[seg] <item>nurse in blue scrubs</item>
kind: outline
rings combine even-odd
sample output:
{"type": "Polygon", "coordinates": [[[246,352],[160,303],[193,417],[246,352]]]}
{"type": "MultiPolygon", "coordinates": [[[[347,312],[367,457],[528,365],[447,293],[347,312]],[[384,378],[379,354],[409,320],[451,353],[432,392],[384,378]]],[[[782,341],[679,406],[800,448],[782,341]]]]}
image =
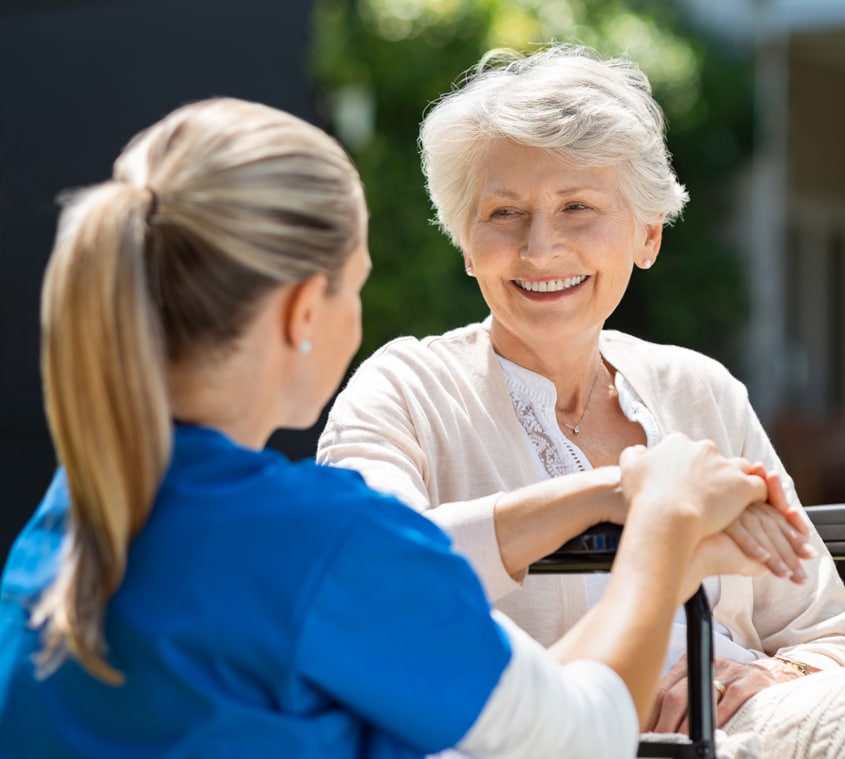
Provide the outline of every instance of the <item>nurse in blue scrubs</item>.
{"type": "Polygon", "coordinates": [[[719,532],[751,503],[767,500],[777,483],[757,474],[747,461],[722,459],[711,445],[674,435],[652,450],[628,449],[621,460],[622,489],[630,510],[615,573],[602,603],[553,649],[546,651],[494,612],[466,560],[451,550],[449,538],[427,519],[366,487],[358,474],[285,458],[263,447],[274,429],[310,427],[340,382],[362,338],[360,293],[370,270],[365,199],[358,173],[340,146],[320,130],[276,109],[232,99],[213,99],[181,108],[136,137],[117,160],[112,179],[74,194],[63,211],[43,290],[43,377],[47,414],[60,466],[40,506],[16,542],[4,570],[0,603],[0,757],[324,757],[332,759],[418,757],[451,750],[479,757],[633,757],[640,727],[651,706],[673,612],[705,574],[763,571],[719,532]]]}

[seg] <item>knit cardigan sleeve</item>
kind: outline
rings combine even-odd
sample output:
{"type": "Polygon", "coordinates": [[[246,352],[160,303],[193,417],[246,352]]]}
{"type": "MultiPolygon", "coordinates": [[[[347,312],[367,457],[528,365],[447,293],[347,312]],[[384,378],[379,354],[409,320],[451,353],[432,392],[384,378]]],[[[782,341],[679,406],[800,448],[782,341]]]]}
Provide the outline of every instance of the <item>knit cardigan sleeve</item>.
{"type": "MultiPolygon", "coordinates": [[[[817,558],[804,563],[809,580],[801,586],[770,575],[754,578],[731,577],[723,579],[724,603],[720,613],[733,618],[735,629],[746,628],[749,622],[754,631],[744,629],[748,640],[744,645],[763,655],[777,655],[798,660],[820,669],[845,665],[845,590],[832,558],[814,527],[810,525],[812,543],[818,554],[817,558]],[[751,618],[747,614],[748,602],[741,604],[737,600],[744,597],[751,603],[751,618]]],[[[755,413],[747,405],[745,441],[740,454],[753,461],[762,461],[768,469],[780,470],[787,496],[794,505],[801,507],[793,482],[784,469],[755,413]]]]}
{"type": "Polygon", "coordinates": [[[499,495],[536,477],[499,368],[482,325],[473,325],[446,335],[421,341],[410,338],[395,339],[362,363],[334,403],[318,444],[317,459],[325,463],[358,470],[372,488],[394,495],[434,521],[452,536],[454,548],[469,559],[493,602],[521,586],[504,568],[495,533],[494,508],[499,495]]]}

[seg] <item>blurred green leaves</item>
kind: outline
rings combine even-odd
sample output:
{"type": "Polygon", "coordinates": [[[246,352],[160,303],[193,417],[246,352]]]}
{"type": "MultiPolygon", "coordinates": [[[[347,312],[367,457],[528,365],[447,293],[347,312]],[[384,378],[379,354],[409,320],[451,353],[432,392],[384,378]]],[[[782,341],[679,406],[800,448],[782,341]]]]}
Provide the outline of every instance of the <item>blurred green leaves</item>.
{"type": "Polygon", "coordinates": [[[691,346],[731,363],[731,351],[745,318],[745,290],[739,258],[726,241],[735,195],[733,176],[750,154],[752,119],[750,61],[695,34],[664,0],[315,0],[311,72],[323,121],[348,146],[362,174],[371,211],[370,246],[375,268],[364,293],[364,356],[397,334],[431,335],[482,317],[487,313],[474,281],[465,275],[460,254],[432,225],[416,145],[418,126],[425,108],[456,82],[491,47],[510,47],[527,51],[550,41],[584,43],[607,55],[628,54],[648,74],[669,122],[669,141],[677,172],[693,197],[682,221],[666,232],[660,262],[648,273],[636,271],[628,293],[608,325],[651,339],[691,346]]]}

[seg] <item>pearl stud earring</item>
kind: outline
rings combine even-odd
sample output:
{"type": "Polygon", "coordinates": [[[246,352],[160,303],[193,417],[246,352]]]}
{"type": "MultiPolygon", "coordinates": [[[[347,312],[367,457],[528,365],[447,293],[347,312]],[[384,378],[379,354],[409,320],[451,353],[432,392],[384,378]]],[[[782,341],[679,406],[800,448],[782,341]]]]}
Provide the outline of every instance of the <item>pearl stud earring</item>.
{"type": "Polygon", "coordinates": [[[310,354],[312,350],[312,345],[311,341],[307,339],[303,339],[299,344],[297,348],[299,355],[306,356],[310,354]]]}
{"type": "Polygon", "coordinates": [[[642,264],[643,269],[647,270],[651,268],[652,264],[652,260],[650,259],[645,259],[642,264]]]}

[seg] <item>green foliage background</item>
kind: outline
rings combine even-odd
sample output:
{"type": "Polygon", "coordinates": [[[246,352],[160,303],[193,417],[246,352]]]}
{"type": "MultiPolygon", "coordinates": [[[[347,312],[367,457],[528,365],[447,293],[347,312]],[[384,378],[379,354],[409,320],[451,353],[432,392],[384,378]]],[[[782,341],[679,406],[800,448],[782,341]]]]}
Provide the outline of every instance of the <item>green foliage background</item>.
{"type": "Polygon", "coordinates": [[[676,170],[692,196],[683,219],[665,233],[660,262],[648,272],[636,270],[627,294],[608,324],[648,339],[685,345],[717,357],[739,372],[734,351],[746,318],[746,298],[740,256],[724,242],[734,195],[732,177],[750,154],[752,131],[751,61],[695,33],[665,0],[620,1],[616,0],[315,0],[312,75],[323,120],[347,146],[360,168],[371,210],[370,247],[375,269],[364,292],[364,340],[359,357],[398,334],[435,334],[487,315],[474,280],[465,275],[459,253],[430,222],[432,212],[426,197],[416,147],[418,127],[425,107],[448,89],[491,47],[510,47],[526,51],[549,41],[584,43],[607,55],[628,54],[648,75],[669,122],[669,142],[676,170]],[[371,115],[371,130],[357,133],[344,125],[342,104],[351,100],[371,115]]]}

